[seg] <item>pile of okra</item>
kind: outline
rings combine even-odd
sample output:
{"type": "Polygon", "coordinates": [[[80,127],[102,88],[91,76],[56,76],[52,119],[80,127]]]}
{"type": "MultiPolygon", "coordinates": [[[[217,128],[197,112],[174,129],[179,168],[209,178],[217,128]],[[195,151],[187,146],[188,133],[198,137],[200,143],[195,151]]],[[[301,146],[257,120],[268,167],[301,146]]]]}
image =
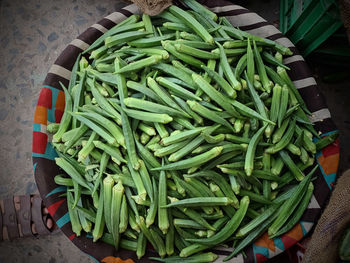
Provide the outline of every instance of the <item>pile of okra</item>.
{"type": "Polygon", "coordinates": [[[60,124],[49,124],[48,129],[53,135],[52,142],[59,155],[55,162],[66,173],[55,176],[56,184],[67,186],[67,202],[73,231],[78,237],[82,231],[92,234],[94,243],[100,240],[121,249],[134,250],[139,259],[145,255],[147,241],[161,257],[155,259],[167,262],[212,262],[218,257],[209,249],[222,246],[232,247],[233,252],[226,260],[235,256],[267,230],[270,238],[279,236],[288,231],[299,221],[310,200],[314,188],[311,177],[317,168],[313,161],[316,151],[332,142],[336,135],[326,137],[314,143],[313,138],[319,136],[306,116],[310,113],[287,73],[288,67],[282,63],[283,55],[292,55],[289,49],[273,41],[253,35],[233,27],[225,17],[220,17],[193,0],[182,0],[188,11],[172,5],[158,16],[133,15],[107,31],[79,56],[73,68],[70,82],[67,88],[61,84],[65,94],[65,110],[60,124]],[[310,173],[303,173],[309,167],[310,173]]]}

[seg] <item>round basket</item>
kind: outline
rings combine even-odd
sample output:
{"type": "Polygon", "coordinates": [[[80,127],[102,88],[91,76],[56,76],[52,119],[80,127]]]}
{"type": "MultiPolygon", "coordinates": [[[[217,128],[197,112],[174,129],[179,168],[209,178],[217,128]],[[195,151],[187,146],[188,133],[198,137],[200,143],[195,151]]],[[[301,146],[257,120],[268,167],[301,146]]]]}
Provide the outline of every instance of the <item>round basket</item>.
{"type": "MultiPolygon", "coordinates": [[[[116,251],[113,246],[101,242],[93,243],[91,235],[87,234],[78,237],[72,232],[66,200],[61,194],[66,191],[65,187],[55,185],[54,176],[61,172],[53,160],[57,155],[51,144],[51,136],[46,131],[47,123],[60,122],[64,109],[64,94],[60,87],[59,82],[67,86],[69,82],[72,67],[78,55],[106,31],[129,16],[140,12],[136,5],[131,4],[109,15],[90,27],[67,46],[50,69],[45,79],[37,104],[34,117],[32,154],[35,179],[41,196],[53,219],[66,236],[80,249],[100,262],[136,262],[137,258],[134,252],[124,250],[116,251]]],[[[225,0],[207,1],[201,2],[219,15],[226,16],[233,25],[250,33],[273,40],[288,47],[293,51],[294,55],[284,59],[284,63],[290,67],[289,75],[305,101],[309,109],[312,113],[311,118],[315,128],[323,136],[335,132],[336,128],[331,119],[330,113],[306,63],[292,43],[279,31],[275,27],[253,12],[225,0]]],[[[290,231],[281,237],[270,240],[266,233],[245,250],[247,257],[243,258],[242,253],[229,262],[261,262],[273,257],[287,249],[300,240],[309,232],[320,216],[322,208],[326,203],[336,177],[339,158],[339,145],[337,141],[316,154],[316,158],[320,169],[316,171],[317,178],[314,182],[315,188],[314,195],[300,222],[290,231]]],[[[216,248],[215,252],[220,256],[218,262],[230,253],[230,249],[221,250],[216,248]]],[[[140,262],[149,262],[147,256],[157,256],[150,246],[146,255],[140,262]]]]}

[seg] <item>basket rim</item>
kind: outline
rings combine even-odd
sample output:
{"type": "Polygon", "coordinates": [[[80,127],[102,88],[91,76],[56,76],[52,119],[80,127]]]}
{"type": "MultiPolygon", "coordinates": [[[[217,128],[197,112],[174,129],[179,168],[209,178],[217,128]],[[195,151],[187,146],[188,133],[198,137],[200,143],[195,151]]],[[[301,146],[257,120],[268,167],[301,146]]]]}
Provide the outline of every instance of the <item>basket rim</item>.
{"type": "MultiPolygon", "coordinates": [[[[46,125],[51,122],[58,121],[63,112],[62,103],[62,93],[59,82],[68,85],[70,72],[77,56],[105,31],[134,13],[140,13],[135,4],[130,4],[109,15],[90,27],[69,44],[56,60],[46,76],[35,111],[33,131],[33,165],[35,178],[39,192],[45,204],[56,223],[68,238],[81,250],[100,262],[107,257],[118,257],[124,260],[129,259],[138,261],[134,252],[123,250],[116,252],[113,247],[101,242],[93,243],[89,235],[78,237],[73,234],[69,220],[67,205],[64,198],[60,196],[65,189],[55,184],[52,178],[60,171],[54,161],[55,153],[50,144],[51,139],[46,132],[46,125]]],[[[336,127],[332,121],[329,111],[306,63],[292,43],[270,23],[253,12],[225,0],[210,1],[205,0],[200,2],[209,7],[215,12],[222,16],[228,16],[230,22],[236,22],[242,30],[249,31],[276,41],[289,47],[293,51],[294,55],[286,58],[284,62],[291,68],[290,76],[312,113],[311,120],[323,136],[336,131],[336,127]]],[[[276,238],[273,243],[276,249],[272,249],[265,236],[262,237],[246,250],[248,256],[245,260],[241,255],[237,256],[233,262],[261,262],[280,253],[297,242],[309,232],[321,213],[321,208],[325,205],[336,177],[339,158],[339,143],[337,142],[316,155],[317,161],[321,169],[318,169],[318,176],[316,181],[313,202],[305,212],[301,221],[294,229],[294,235],[286,234],[281,238],[276,238]],[[331,172],[328,167],[332,161],[332,167],[331,172]]],[[[227,255],[228,251],[221,251],[222,255],[227,255]]],[[[139,262],[150,262],[144,258],[139,262]]],[[[156,256],[151,251],[148,256],[156,256]]]]}

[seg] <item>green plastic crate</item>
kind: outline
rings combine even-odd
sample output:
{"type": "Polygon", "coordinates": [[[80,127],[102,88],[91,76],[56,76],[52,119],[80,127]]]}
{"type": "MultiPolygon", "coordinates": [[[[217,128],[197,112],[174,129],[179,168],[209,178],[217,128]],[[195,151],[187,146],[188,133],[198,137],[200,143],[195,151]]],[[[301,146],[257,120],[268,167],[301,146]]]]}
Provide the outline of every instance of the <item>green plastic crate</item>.
{"type": "Polygon", "coordinates": [[[343,23],[340,18],[339,9],[335,0],[281,0],[280,7],[280,29],[282,33],[286,34],[289,38],[301,51],[302,55],[306,56],[314,50],[336,31],[341,27],[343,23]]]}

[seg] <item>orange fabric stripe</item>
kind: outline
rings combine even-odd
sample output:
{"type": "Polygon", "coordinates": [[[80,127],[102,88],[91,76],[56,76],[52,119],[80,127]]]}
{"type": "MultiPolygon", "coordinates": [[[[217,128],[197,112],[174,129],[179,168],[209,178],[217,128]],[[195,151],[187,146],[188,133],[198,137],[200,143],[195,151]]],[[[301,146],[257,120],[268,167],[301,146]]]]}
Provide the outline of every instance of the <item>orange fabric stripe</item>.
{"type": "Polygon", "coordinates": [[[65,92],[59,91],[56,102],[56,109],[63,111],[64,111],[65,103],[65,98],[64,93],[65,92]]]}
{"type": "Polygon", "coordinates": [[[37,106],[34,115],[34,123],[45,125],[47,125],[47,108],[43,106],[37,106]]]}
{"type": "Polygon", "coordinates": [[[103,258],[101,262],[106,263],[133,263],[135,262],[131,259],[122,260],[122,259],[118,257],[108,256],[104,258],[103,258]]]}
{"type": "Polygon", "coordinates": [[[322,154],[318,159],[318,160],[324,171],[326,175],[333,174],[331,173],[336,173],[337,171],[339,159],[339,152],[338,154],[330,155],[326,157],[325,158],[322,154]]]}
{"type": "Polygon", "coordinates": [[[265,234],[258,239],[255,243],[256,246],[264,247],[269,249],[274,252],[275,250],[275,245],[273,241],[273,239],[270,239],[267,232],[265,234]]]}
{"type": "Polygon", "coordinates": [[[286,233],[286,235],[298,241],[299,239],[300,241],[303,237],[303,233],[301,225],[299,223],[293,227],[290,231],[286,233]]]}

